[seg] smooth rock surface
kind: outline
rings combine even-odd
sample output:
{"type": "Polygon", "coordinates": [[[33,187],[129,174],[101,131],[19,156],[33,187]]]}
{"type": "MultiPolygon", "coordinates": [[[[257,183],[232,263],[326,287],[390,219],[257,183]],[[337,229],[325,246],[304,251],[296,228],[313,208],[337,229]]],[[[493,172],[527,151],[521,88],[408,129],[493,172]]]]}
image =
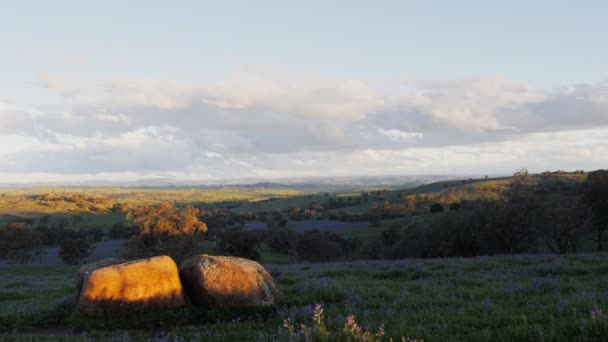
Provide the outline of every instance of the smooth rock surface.
{"type": "Polygon", "coordinates": [[[91,273],[100,268],[111,266],[124,263],[129,261],[125,259],[111,258],[106,258],[108,259],[103,259],[96,262],[90,263],[82,266],[79,270],[76,276],[76,298],[78,299],[82,290],[83,285],[85,280],[91,273]]]}
{"type": "Polygon", "coordinates": [[[93,271],[84,279],[80,297],[78,301],[77,312],[82,315],[105,315],[115,313],[126,313],[155,310],[162,310],[180,307],[186,303],[178,272],[177,265],[169,256],[159,256],[153,258],[137,260],[100,268],[93,271]]]}
{"type": "Polygon", "coordinates": [[[275,284],[270,274],[257,262],[243,258],[220,256],[199,255],[189,259],[182,264],[179,271],[185,293],[195,305],[222,307],[255,307],[272,305],[283,296],[275,284]]]}

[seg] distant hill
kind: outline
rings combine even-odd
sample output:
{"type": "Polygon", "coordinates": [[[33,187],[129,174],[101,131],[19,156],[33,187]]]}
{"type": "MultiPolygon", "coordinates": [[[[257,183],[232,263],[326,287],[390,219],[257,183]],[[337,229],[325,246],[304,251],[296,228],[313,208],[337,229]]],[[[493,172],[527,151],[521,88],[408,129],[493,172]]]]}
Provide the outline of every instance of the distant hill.
{"type": "Polygon", "coordinates": [[[145,179],[123,182],[101,180],[85,182],[36,182],[14,183],[0,183],[0,188],[13,189],[51,187],[73,187],[84,188],[107,187],[118,187],[152,189],[215,189],[224,187],[237,188],[246,188],[289,189],[316,192],[357,191],[373,188],[380,189],[391,189],[417,186],[426,183],[463,178],[463,176],[445,175],[391,175],[389,176],[354,176],[332,177],[308,177],[265,179],[235,179],[213,180],[186,180],[161,178],[145,179]]]}

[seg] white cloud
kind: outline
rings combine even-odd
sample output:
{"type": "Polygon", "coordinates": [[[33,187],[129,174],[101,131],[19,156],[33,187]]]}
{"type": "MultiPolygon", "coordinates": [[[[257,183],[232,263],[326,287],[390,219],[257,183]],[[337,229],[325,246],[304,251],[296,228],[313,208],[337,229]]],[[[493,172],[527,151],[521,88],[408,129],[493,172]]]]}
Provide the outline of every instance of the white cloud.
{"type": "Polygon", "coordinates": [[[162,110],[178,110],[202,104],[221,109],[240,109],[249,110],[254,109],[262,115],[266,113],[273,113],[284,116],[307,119],[316,118],[351,121],[360,119],[379,108],[383,103],[374,90],[361,80],[309,76],[248,69],[241,69],[228,79],[205,85],[197,85],[165,80],[123,79],[95,82],[77,82],[55,76],[41,75],[40,84],[48,89],[61,93],[72,103],[101,105],[113,108],[122,106],[129,107],[135,106],[156,108],[162,110]]]}
{"type": "Polygon", "coordinates": [[[325,77],[315,77],[293,74],[289,74],[248,69],[239,71],[232,78],[203,88],[201,94],[203,102],[223,108],[255,108],[261,111],[271,112],[305,118],[322,118],[326,120],[344,120],[349,121],[362,119],[380,107],[383,103],[375,91],[362,81],[353,79],[344,79],[325,77]]]}
{"type": "Polygon", "coordinates": [[[105,121],[115,123],[119,123],[127,125],[129,125],[129,120],[125,115],[121,114],[117,115],[99,113],[101,114],[96,114],[94,117],[95,120],[101,121],[105,121]]]}
{"type": "Polygon", "coordinates": [[[103,104],[114,107],[125,106],[134,106],[153,107],[165,110],[173,110],[186,108],[197,91],[196,87],[179,82],[164,80],[138,79],[124,79],[96,82],[79,82],[52,75],[41,75],[39,84],[63,95],[73,103],[102,105],[103,104]]]}
{"type": "Polygon", "coordinates": [[[208,158],[222,158],[221,154],[214,152],[206,151],[202,153],[208,158]]]}
{"type": "Polygon", "coordinates": [[[460,173],[478,168],[497,171],[527,165],[564,167],[579,165],[596,165],[603,160],[598,151],[606,151],[605,139],[596,133],[608,126],[608,83],[575,86],[551,92],[544,92],[519,82],[497,77],[483,77],[466,80],[444,81],[408,81],[405,88],[399,83],[378,87],[371,81],[299,74],[242,68],[229,78],[221,81],[199,84],[160,80],[124,79],[80,82],[46,75],[41,84],[51,92],[61,94],[63,99],[59,105],[41,106],[33,116],[9,104],[0,102],[0,137],[26,135],[38,143],[23,143],[19,149],[5,149],[6,161],[0,165],[0,171],[26,173],[72,174],[181,173],[204,174],[213,177],[240,177],[274,175],[373,173],[460,173]]]}
{"type": "Polygon", "coordinates": [[[553,131],[581,129],[608,125],[608,81],[592,85],[579,85],[546,94],[543,101],[531,103],[500,113],[499,119],[523,132],[553,131]]]}
{"type": "MultiPolygon", "coordinates": [[[[90,141],[78,148],[66,148],[32,154],[24,158],[2,158],[16,162],[16,166],[4,166],[0,168],[11,175],[16,171],[23,174],[42,173],[49,175],[44,179],[65,179],[71,181],[89,179],[94,175],[122,180],[150,177],[166,177],[170,175],[185,179],[247,178],[365,175],[424,174],[507,174],[520,167],[526,167],[535,172],[559,169],[598,169],[608,164],[608,143],[604,137],[608,135],[608,129],[598,129],[555,133],[542,133],[526,134],[515,140],[509,141],[440,147],[415,147],[383,150],[370,148],[343,153],[337,152],[314,152],[235,154],[230,157],[217,158],[211,155],[200,158],[179,150],[186,146],[180,143],[170,144],[161,139],[156,141],[152,138],[136,143],[131,142],[129,147],[120,149],[114,142],[109,146],[100,141],[90,141]],[[26,164],[35,159],[38,165],[26,164]],[[61,168],[55,161],[61,161],[61,168]],[[69,173],[73,178],[65,177],[69,173]]],[[[16,177],[3,176],[5,181],[16,177]]]]}
{"type": "Polygon", "coordinates": [[[0,134],[31,134],[34,128],[32,119],[31,115],[20,110],[13,105],[5,102],[0,101],[0,134]]]}
{"type": "Polygon", "coordinates": [[[430,117],[439,125],[464,131],[479,131],[512,129],[499,121],[498,115],[502,110],[521,107],[520,106],[544,100],[544,94],[523,83],[509,80],[499,77],[481,77],[473,79],[437,82],[421,82],[415,83],[414,91],[401,93],[394,102],[398,109],[418,112],[430,117]]]}
{"type": "Polygon", "coordinates": [[[392,140],[399,141],[423,140],[423,134],[419,132],[413,132],[405,131],[397,129],[383,129],[378,129],[378,133],[383,136],[387,137],[392,140]]]}

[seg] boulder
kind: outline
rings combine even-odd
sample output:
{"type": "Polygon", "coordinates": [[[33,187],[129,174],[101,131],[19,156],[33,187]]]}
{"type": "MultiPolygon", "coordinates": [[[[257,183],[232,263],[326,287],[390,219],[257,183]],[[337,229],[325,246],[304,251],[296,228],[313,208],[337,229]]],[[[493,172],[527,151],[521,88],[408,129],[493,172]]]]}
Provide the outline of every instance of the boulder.
{"type": "Polygon", "coordinates": [[[76,298],[77,300],[80,296],[85,279],[94,271],[100,268],[110,266],[127,262],[129,260],[123,259],[111,258],[107,258],[82,266],[76,276],[76,298]]]}
{"type": "Polygon", "coordinates": [[[185,292],[193,304],[206,306],[227,307],[255,307],[273,305],[282,295],[269,273],[257,262],[243,258],[220,256],[199,255],[186,260],[181,266],[179,272],[185,292]]]}
{"type": "Polygon", "coordinates": [[[119,313],[126,313],[176,308],[184,305],[185,299],[178,272],[177,265],[169,256],[159,256],[152,258],[132,261],[99,268],[94,270],[84,278],[81,292],[77,307],[78,314],[91,316],[95,316],[119,313]]]}

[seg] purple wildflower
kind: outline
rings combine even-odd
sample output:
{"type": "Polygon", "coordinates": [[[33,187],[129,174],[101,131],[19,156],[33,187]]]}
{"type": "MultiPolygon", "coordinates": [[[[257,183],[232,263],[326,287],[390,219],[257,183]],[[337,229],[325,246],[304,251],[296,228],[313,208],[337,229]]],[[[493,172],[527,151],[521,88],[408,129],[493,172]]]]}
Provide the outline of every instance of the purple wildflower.
{"type": "Polygon", "coordinates": [[[321,325],[321,323],[323,319],[324,310],[321,304],[316,304],[313,313],[313,321],[317,323],[317,325],[321,325]]]}
{"type": "Polygon", "coordinates": [[[606,320],[608,319],[608,315],[604,314],[601,308],[598,307],[597,304],[594,304],[591,310],[591,318],[594,320],[606,320]]]}

